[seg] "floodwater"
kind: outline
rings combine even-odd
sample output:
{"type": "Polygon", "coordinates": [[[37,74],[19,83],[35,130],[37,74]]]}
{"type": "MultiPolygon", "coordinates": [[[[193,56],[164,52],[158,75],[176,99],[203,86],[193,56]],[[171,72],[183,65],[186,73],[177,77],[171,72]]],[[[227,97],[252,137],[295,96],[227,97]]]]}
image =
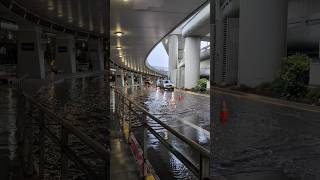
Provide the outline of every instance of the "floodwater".
{"type": "Polygon", "coordinates": [[[17,178],[18,174],[14,174],[13,167],[14,161],[16,161],[17,155],[17,143],[16,136],[17,132],[16,117],[16,93],[13,87],[6,85],[0,84],[0,141],[0,179],[17,178]]]}
{"type": "MultiPolygon", "coordinates": [[[[182,134],[205,148],[209,149],[210,134],[209,131],[209,98],[205,97],[192,95],[184,92],[170,91],[165,91],[158,88],[151,87],[147,88],[132,88],[124,90],[127,94],[151,113],[157,117],[163,122],[170,126],[182,134]]],[[[169,180],[180,179],[197,179],[187,167],[186,167],[171,153],[149,132],[147,136],[148,158],[151,164],[160,178],[169,180]]],[[[158,124],[152,120],[148,118],[148,124],[169,143],[186,157],[193,163],[198,166],[199,164],[199,153],[194,150],[158,124]]],[[[143,129],[132,130],[141,145],[143,143],[143,129]]]]}
{"type": "MultiPolygon", "coordinates": [[[[106,117],[109,99],[107,98],[105,81],[103,77],[97,77],[93,78],[84,78],[65,80],[64,82],[46,87],[41,90],[37,97],[40,102],[77,127],[84,132],[98,141],[105,144],[108,140],[105,139],[107,132],[107,125],[108,117],[106,117]]],[[[130,96],[163,121],[187,137],[193,140],[204,147],[209,148],[209,102],[207,97],[197,97],[192,95],[176,92],[162,91],[158,89],[150,88],[141,89],[137,88],[134,89],[126,89],[130,96]]],[[[147,145],[148,149],[148,159],[161,179],[171,180],[178,179],[197,179],[176,157],[165,149],[154,136],[148,133],[147,145]]],[[[198,166],[199,160],[199,154],[191,149],[170,133],[153,122],[149,121],[153,128],[170,143],[194,163],[198,166]]],[[[55,179],[59,178],[59,160],[60,156],[58,147],[54,149],[54,145],[47,140],[48,145],[47,150],[46,176],[50,179],[55,179]]],[[[74,138],[72,138],[72,145],[76,152],[80,154],[83,159],[87,159],[95,169],[103,168],[96,163],[91,151],[74,138]]],[[[76,175],[79,180],[83,174],[71,163],[70,172],[70,176],[76,175]]],[[[138,127],[134,133],[142,146],[143,141],[143,130],[138,127]]],[[[111,109],[113,106],[115,93],[111,92],[111,109]]],[[[53,124],[49,126],[59,134],[59,128],[53,124]]]]}
{"type": "MultiPolygon", "coordinates": [[[[43,88],[37,96],[37,99],[45,106],[52,110],[59,116],[65,119],[92,138],[104,145],[109,144],[108,133],[108,124],[110,119],[109,114],[109,96],[104,77],[91,77],[87,78],[67,79],[60,83],[50,85],[47,87],[43,88]]],[[[98,175],[103,175],[105,168],[105,162],[99,159],[94,152],[72,135],[69,140],[71,149],[75,151],[81,159],[88,163],[91,168],[95,170],[98,175]]],[[[45,179],[59,179],[60,173],[60,148],[54,144],[51,140],[46,139],[46,157],[45,179]]],[[[86,179],[83,173],[70,162],[68,172],[70,177],[74,179],[86,179]]],[[[48,128],[55,132],[58,137],[60,137],[59,133],[61,128],[54,120],[47,119],[46,122],[48,128]]],[[[37,149],[35,152],[37,158],[37,149]]],[[[37,144],[36,139],[34,144],[37,144]]]]}
{"type": "MultiPolygon", "coordinates": [[[[165,91],[151,87],[149,88],[138,88],[124,89],[134,100],[154,115],[184,135],[212,152],[212,166],[211,173],[215,176],[235,180],[262,180],[266,179],[283,180],[299,179],[304,180],[320,180],[320,111],[312,111],[307,108],[293,108],[275,103],[265,102],[236,95],[219,93],[215,94],[212,129],[213,135],[212,144],[210,148],[210,105],[209,98],[178,91],[165,91]],[[222,124],[219,120],[220,106],[224,98],[229,116],[227,122],[222,124]]],[[[64,118],[101,143],[107,144],[107,130],[109,118],[107,114],[109,103],[104,77],[70,79],[58,84],[49,86],[43,89],[38,97],[41,102],[64,118]]],[[[147,137],[148,159],[161,179],[171,180],[184,179],[197,179],[176,157],[165,149],[154,136],[148,133],[147,137]]],[[[148,119],[148,124],[193,163],[199,164],[199,154],[183,143],[152,120],[148,119]]],[[[58,148],[48,148],[47,159],[48,159],[47,176],[56,179],[59,169],[53,166],[59,161],[58,148]]],[[[75,149],[97,169],[102,168],[101,163],[94,161],[93,153],[74,139],[72,139],[75,149]]],[[[134,123],[134,134],[142,145],[143,133],[138,118],[134,123]]],[[[81,177],[80,171],[70,167],[71,174],[81,177]]],[[[114,93],[111,91],[111,106],[114,102],[114,93]]]]}
{"type": "MultiPolygon", "coordinates": [[[[211,150],[212,154],[213,164],[211,171],[212,175],[238,180],[265,180],[269,179],[282,180],[296,179],[307,180],[320,180],[320,109],[315,111],[305,105],[294,108],[288,106],[293,104],[289,102],[279,103],[279,101],[261,101],[264,99],[247,95],[229,94],[218,93],[215,96],[214,107],[220,107],[222,100],[226,102],[229,115],[227,123],[220,123],[219,118],[215,118],[212,127],[213,137],[211,150]]],[[[219,117],[220,108],[213,110],[213,117],[219,117]]]]}

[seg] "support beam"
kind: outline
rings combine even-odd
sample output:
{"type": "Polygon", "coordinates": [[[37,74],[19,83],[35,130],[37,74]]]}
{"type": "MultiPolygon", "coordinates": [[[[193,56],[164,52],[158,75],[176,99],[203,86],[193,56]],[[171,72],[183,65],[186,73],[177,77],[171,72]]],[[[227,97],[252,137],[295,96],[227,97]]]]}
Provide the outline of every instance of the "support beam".
{"type": "Polygon", "coordinates": [[[140,86],[143,86],[144,82],[143,79],[143,75],[141,73],[140,78],[140,86]]]}
{"type": "Polygon", "coordinates": [[[255,86],[264,82],[270,82],[274,80],[281,67],[282,59],[286,54],[286,39],[287,27],[288,5],[288,0],[247,0],[245,1],[240,1],[240,9],[239,56],[239,84],[243,84],[251,86],[255,86]]]}
{"type": "Polygon", "coordinates": [[[104,71],[104,65],[103,42],[99,40],[90,39],[88,42],[88,46],[89,54],[90,59],[93,66],[93,71],[100,71],[98,72],[104,71]]]}
{"type": "Polygon", "coordinates": [[[175,83],[175,87],[176,86],[177,78],[177,70],[178,52],[178,35],[170,35],[169,40],[169,73],[169,79],[175,83]]]}
{"type": "Polygon", "coordinates": [[[69,35],[58,35],[56,41],[56,66],[59,72],[66,73],[64,74],[76,73],[76,68],[75,49],[75,40],[73,36],[69,35]]]}
{"type": "Polygon", "coordinates": [[[125,86],[124,72],[125,71],[121,70],[121,85],[124,86],[125,86]]]}
{"type": "Polygon", "coordinates": [[[134,73],[131,73],[131,76],[130,81],[131,79],[130,85],[133,86],[135,85],[134,77],[134,73]]]}
{"type": "Polygon", "coordinates": [[[37,27],[27,27],[29,28],[22,29],[18,33],[18,50],[17,71],[17,75],[18,77],[22,77],[23,75],[28,74],[30,78],[42,79],[46,78],[45,77],[44,52],[41,46],[41,29],[37,27]]]}
{"type": "Polygon", "coordinates": [[[186,90],[187,89],[190,89],[195,87],[200,77],[200,38],[198,37],[186,37],[185,40],[185,83],[184,81],[186,90]]]}

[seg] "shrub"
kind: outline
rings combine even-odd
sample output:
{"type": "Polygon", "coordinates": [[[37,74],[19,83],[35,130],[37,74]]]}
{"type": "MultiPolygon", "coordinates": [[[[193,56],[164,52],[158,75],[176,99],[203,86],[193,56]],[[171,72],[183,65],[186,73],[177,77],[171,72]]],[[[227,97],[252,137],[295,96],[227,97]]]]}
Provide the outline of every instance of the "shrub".
{"type": "Polygon", "coordinates": [[[312,88],[308,89],[308,92],[305,97],[306,99],[313,103],[320,103],[320,88],[312,88]]]}
{"type": "Polygon", "coordinates": [[[300,97],[304,96],[307,92],[306,84],[307,85],[308,84],[309,76],[310,63],[310,59],[307,55],[301,54],[296,54],[294,55],[288,56],[284,61],[282,67],[282,69],[279,78],[277,78],[272,84],[274,85],[272,85],[275,91],[283,92],[284,93],[289,97],[300,97]]]}
{"type": "Polygon", "coordinates": [[[271,84],[271,87],[272,91],[279,93],[284,93],[285,88],[286,84],[286,81],[280,78],[276,78],[271,84]]]}
{"type": "Polygon", "coordinates": [[[238,90],[243,91],[248,91],[252,89],[248,86],[244,84],[240,84],[239,88],[238,89],[238,90]]]}
{"type": "Polygon", "coordinates": [[[271,83],[267,82],[263,82],[265,83],[262,83],[259,85],[255,87],[255,89],[260,90],[271,90],[272,88],[272,87],[271,83]]]}
{"type": "Polygon", "coordinates": [[[205,92],[207,88],[207,84],[208,80],[206,79],[200,79],[199,81],[198,79],[197,85],[195,89],[198,91],[203,92],[205,92]]]}

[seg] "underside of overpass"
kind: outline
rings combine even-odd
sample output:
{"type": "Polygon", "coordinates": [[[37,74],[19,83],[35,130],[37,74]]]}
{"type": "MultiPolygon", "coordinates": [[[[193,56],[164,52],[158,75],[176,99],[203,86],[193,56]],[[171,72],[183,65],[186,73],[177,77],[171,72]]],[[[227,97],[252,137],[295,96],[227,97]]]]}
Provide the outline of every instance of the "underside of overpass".
{"type": "MultiPolygon", "coordinates": [[[[271,82],[278,76],[281,69],[283,58],[296,53],[305,53],[311,58],[308,88],[316,89],[320,84],[320,2],[315,0],[121,0],[0,0],[0,179],[31,179],[109,179],[113,180],[138,179],[158,180],[207,179],[253,180],[276,179],[287,180],[296,179],[319,180],[319,135],[318,131],[319,107],[231,90],[242,85],[253,87],[266,82],[271,82]],[[162,43],[169,57],[168,72],[152,67],[146,58],[159,43],[162,43]],[[200,78],[209,79],[206,90],[210,95],[193,92],[200,78]]],[[[318,103],[320,95],[311,103],[318,103]]]]}
{"type": "MultiPolygon", "coordinates": [[[[286,1],[276,1],[284,4],[260,3],[256,4],[237,0],[216,1],[217,7],[216,11],[217,23],[216,36],[217,52],[214,70],[215,83],[222,85],[241,85],[256,86],[260,84],[273,81],[278,75],[280,71],[283,59],[288,55],[299,53],[306,54],[313,59],[310,69],[315,69],[318,67],[319,51],[319,11],[320,9],[319,2],[311,0],[307,1],[292,0],[286,1]],[[251,67],[256,67],[257,71],[252,70],[251,67]],[[267,12],[267,7],[270,8],[267,12]]],[[[204,6],[193,16],[184,21],[166,37],[162,41],[166,49],[169,56],[169,78],[179,87],[189,89],[195,87],[197,81],[200,77],[208,79],[210,75],[209,71],[210,67],[210,46],[199,48],[199,43],[190,50],[188,45],[190,38],[198,38],[204,42],[210,42],[210,4],[204,6]],[[192,71],[193,75],[188,76],[192,71]],[[188,68],[190,65],[192,69],[188,68]]],[[[314,85],[318,84],[314,80],[318,75],[313,70],[310,74],[310,84],[314,85]]]]}

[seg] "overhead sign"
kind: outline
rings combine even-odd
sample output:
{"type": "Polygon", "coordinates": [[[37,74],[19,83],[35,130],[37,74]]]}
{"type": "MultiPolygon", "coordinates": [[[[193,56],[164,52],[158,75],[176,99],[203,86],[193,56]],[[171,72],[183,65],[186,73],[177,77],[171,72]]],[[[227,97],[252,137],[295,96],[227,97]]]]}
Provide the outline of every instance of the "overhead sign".
{"type": "Polygon", "coordinates": [[[32,42],[28,43],[21,43],[21,45],[20,46],[22,51],[34,51],[35,47],[34,48],[34,43],[32,42]]]}
{"type": "Polygon", "coordinates": [[[63,53],[68,52],[68,47],[64,46],[58,46],[58,51],[59,53],[63,53]]]}

